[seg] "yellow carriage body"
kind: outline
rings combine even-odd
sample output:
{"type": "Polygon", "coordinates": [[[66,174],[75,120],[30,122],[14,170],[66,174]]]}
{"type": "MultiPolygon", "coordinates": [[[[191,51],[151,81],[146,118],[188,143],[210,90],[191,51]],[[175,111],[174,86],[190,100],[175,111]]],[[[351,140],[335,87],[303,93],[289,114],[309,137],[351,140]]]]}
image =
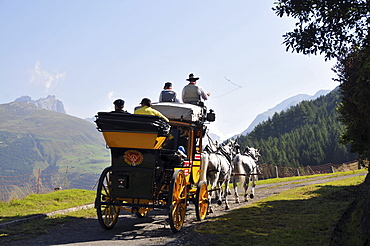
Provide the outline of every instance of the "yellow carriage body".
{"type": "Polygon", "coordinates": [[[119,148],[127,148],[150,149],[159,149],[162,145],[166,138],[167,137],[158,137],[157,133],[150,133],[140,132],[142,133],[134,132],[103,132],[104,138],[107,144],[111,149],[112,147],[119,148]]]}

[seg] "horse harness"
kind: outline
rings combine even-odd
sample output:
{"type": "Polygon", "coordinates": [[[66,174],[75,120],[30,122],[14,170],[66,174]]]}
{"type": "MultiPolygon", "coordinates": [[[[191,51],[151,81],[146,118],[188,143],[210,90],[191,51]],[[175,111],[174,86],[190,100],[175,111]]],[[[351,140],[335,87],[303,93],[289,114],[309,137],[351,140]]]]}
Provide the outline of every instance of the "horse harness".
{"type": "Polygon", "coordinates": [[[224,175],[226,175],[226,172],[222,170],[220,170],[220,166],[221,161],[219,156],[222,156],[226,158],[228,162],[229,166],[232,171],[233,167],[231,164],[232,162],[232,157],[221,147],[219,148],[218,149],[219,153],[217,152],[213,152],[216,156],[218,160],[217,164],[218,164],[216,169],[210,170],[208,171],[211,172],[220,172],[224,175]]]}

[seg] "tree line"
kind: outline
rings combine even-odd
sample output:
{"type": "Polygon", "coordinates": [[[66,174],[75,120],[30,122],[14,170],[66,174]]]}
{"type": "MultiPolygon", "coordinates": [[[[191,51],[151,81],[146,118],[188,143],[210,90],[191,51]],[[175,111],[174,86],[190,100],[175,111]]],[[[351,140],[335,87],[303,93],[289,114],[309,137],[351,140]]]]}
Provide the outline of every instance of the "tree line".
{"type": "Polygon", "coordinates": [[[356,159],[356,155],[350,152],[350,147],[345,145],[340,144],[340,136],[344,129],[344,127],[338,120],[337,106],[340,101],[340,95],[337,89],[330,93],[315,100],[311,101],[303,101],[297,105],[279,113],[275,113],[272,117],[256,126],[253,131],[246,135],[238,137],[238,142],[243,149],[247,146],[259,148],[261,153],[260,163],[268,163],[274,165],[285,167],[298,167],[310,165],[319,165],[329,163],[342,163],[356,159]]]}

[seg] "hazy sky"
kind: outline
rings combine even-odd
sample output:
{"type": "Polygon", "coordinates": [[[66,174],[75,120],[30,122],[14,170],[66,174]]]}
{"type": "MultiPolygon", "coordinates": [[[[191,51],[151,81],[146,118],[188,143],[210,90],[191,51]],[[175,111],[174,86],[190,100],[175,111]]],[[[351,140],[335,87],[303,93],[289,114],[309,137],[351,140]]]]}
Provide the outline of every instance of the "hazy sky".
{"type": "Polygon", "coordinates": [[[92,117],[99,111],[113,110],[113,100],[121,98],[126,101],[125,108],[131,113],[144,96],[156,102],[166,80],[173,82],[175,91],[180,94],[190,72],[201,78],[197,83],[212,95],[205,105],[216,112],[216,121],[209,127],[226,136],[240,133],[248,127],[255,117],[289,97],[299,94],[314,94],[321,89],[334,89],[338,84],[332,80],[334,73],[330,70],[335,61],[325,62],[323,57],[307,56],[285,51],[282,35],[294,27],[294,19],[278,18],[272,10],[274,0],[233,0],[223,1],[133,0],[107,1],[68,0],[58,1],[0,0],[0,103],[8,103],[23,95],[31,96],[33,100],[53,95],[63,102],[68,114],[82,118],[92,117]]]}

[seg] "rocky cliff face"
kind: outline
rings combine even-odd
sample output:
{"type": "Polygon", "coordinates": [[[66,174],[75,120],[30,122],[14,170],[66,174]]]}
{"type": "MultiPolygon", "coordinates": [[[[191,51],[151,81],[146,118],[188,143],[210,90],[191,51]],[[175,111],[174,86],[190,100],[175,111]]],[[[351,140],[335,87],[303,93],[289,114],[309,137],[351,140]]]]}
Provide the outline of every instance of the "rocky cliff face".
{"type": "Polygon", "coordinates": [[[29,104],[33,104],[37,106],[38,108],[48,110],[57,112],[61,113],[66,114],[63,103],[54,96],[49,95],[47,98],[41,98],[37,100],[32,100],[32,98],[28,96],[23,96],[19,98],[18,98],[13,102],[20,102],[29,104]]]}

